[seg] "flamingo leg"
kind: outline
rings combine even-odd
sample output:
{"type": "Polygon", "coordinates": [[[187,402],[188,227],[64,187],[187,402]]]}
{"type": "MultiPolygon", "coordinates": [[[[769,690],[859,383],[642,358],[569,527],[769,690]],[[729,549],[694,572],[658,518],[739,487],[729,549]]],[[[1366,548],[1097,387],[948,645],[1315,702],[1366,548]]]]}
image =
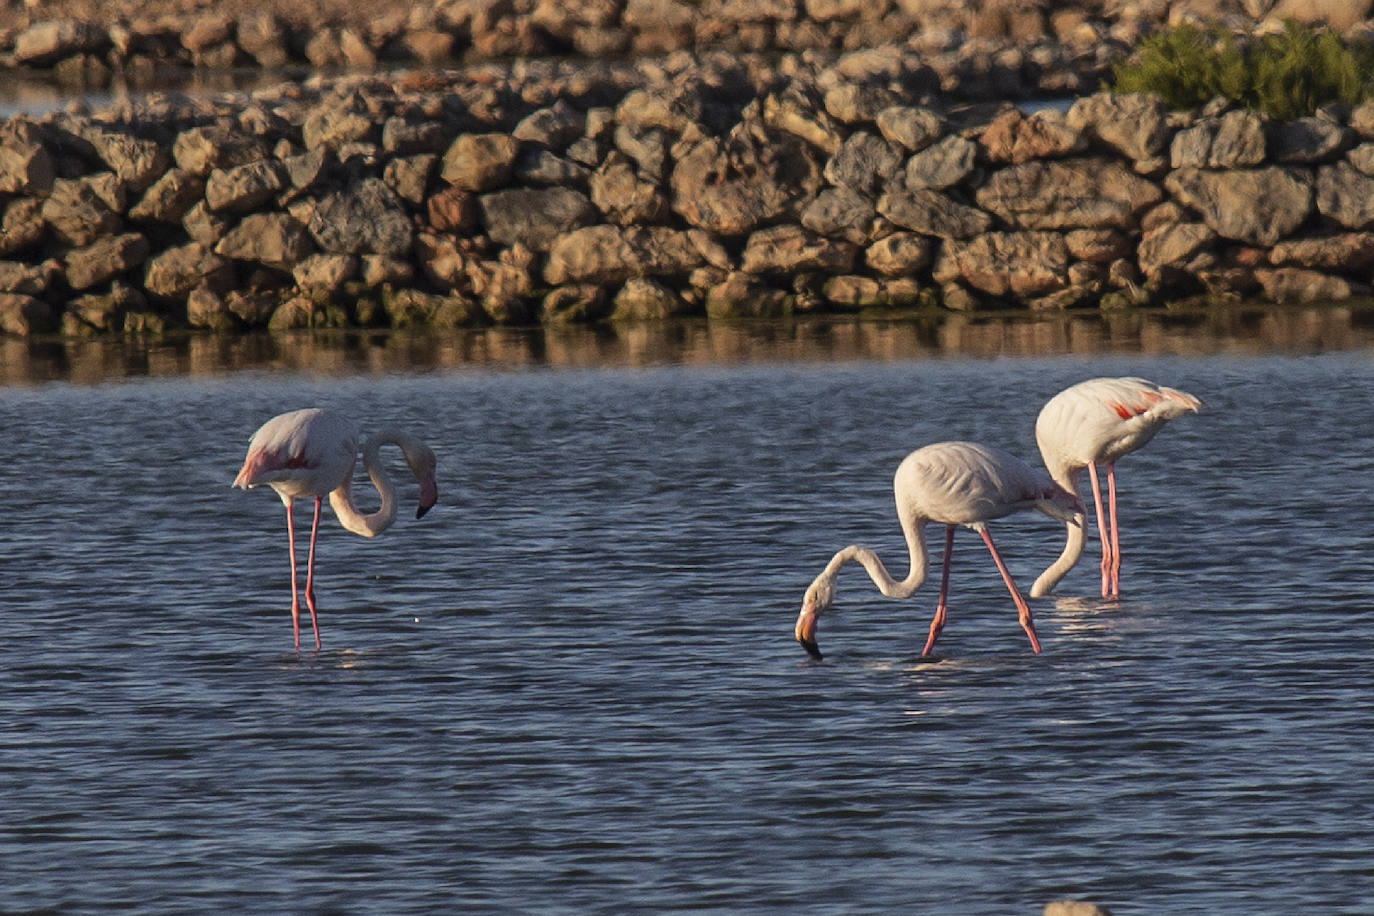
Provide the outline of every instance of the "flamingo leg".
{"type": "MultiPolygon", "coordinates": [[[[1099,537],[1102,547],[1101,576],[1101,596],[1108,599],[1110,592],[1110,573],[1112,562],[1112,550],[1100,492],[1096,465],[1090,462],[1087,466],[1092,487],[1098,525],[1099,537]]],[[[1108,464],[1109,482],[1111,478],[1113,465],[1108,464]]],[[[1113,525],[1115,521],[1115,508],[1113,502],[1113,525]]]]}
{"type": "Polygon", "coordinates": [[[988,530],[985,528],[980,532],[987,546],[1018,609],[1019,621],[1029,638],[1033,651],[1038,655],[1041,651],[1041,647],[1035,632],[1031,612],[1028,605],[1010,575],[994,543],[988,530]]]}
{"type": "Polygon", "coordinates": [[[936,612],[930,627],[928,639],[922,651],[922,657],[928,657],[945,624],[947,615],[947,600],[955,525],[947,525],[941,586],[936,612]]]}
{"type": "MultiPolygon", "coordinates": [[[[321,516],[322,500],[318,495],[315,499],[315,505],[308,559],[305,593],[313,627],[317,653],[321,648],[321,642],[317,619],[316,605],[313,586],[317,536],[321,516]]],[[[297,632],[297,650],[299,642],[299,637],[297,632]]]]}
{"type": "Polygon", "coordinates": [[[1117,506],[1117,497],[1114,470],[1114,463],[1108,463],[1107,468],[1111,526],[1111,542],[1110,597],[1119,600],[1120,596],[1120,588],[1119,584],[1121,563],[1117,506]]]}
{"type": "Polygon", "coordinates": [[[292,509],[294,504],[289,500],[285,501],[288,532],[289,551],[291,566],[292,605],[291,610],[295,649],[299,652],[299,598],[297,586],[297,573],[295,536],[292,509]]]}

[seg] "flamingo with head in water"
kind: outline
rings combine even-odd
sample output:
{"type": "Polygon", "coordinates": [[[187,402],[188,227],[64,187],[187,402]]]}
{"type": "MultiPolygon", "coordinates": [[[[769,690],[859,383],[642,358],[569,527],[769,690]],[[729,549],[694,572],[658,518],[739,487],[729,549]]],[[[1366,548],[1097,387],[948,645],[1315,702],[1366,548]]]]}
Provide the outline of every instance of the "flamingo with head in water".
{"type": "Polygon", "coordinates": [[[1081,518],[1084,510],[1080,499],[1019,459],[1000,450],[968,442],[942,442],[913,451],[900,464],[893,479],[897,513],[910,552],[910,571],[903,581],[893,579],[878,556],[868,547],[853,545],[839,550],[807,589],[794,632],[796,640],[815,658],[821,657],[815,636],[818,616],[834,602],[836,577],[846,563],[860,562],[884,596],[907,599],[924,583],[927,573],[926,524],[933,522],[946,525],[943,569],[939,599],[922,655],[928,657],[946,621],[950,566],[954,532],[961,525],[978,532],[986,544],[1018,609],[1019,619],[1035,653],[1042,651],[1028,606],[1007,569],[988,530],[987,522],[1029,508],[1069,523],[1081,518]]]}
{"type": "Polygon", "coordinates": [[[232,485],[246,489],[262,485],[271,486],[285,503],[292,574],[292,618],[295,646],[299,651],[299,603],[293,505],[296,498],[313,497],[315,505],[308,558],[305,597],[311,617],[317,652],[321,646],[313,588],[315,552],[323,497],[327,495],[339,521],[348,530],[365,537],[375,537],[395,521],[397,510],[394,487],[380,462],[379,454],[382,444],[397,444],[420,486],[417,518],[422,517],[437,500],[434,453],[425,445],[398,430],[382,430],[368,439],[362,448],[365,469],[380,495],[381,507],[374,513],[364,514],[353,504],[351,490],[353,472],[359,450],[357,433],[351,422],[339,413],[322,409],[301,409],[280,415],[266,422],[251,439],[245,461],[232,485]]]}
{"type": "MultiPolygon", "coordinates": [[[[1119,599],[1121,559],[1114,464],[1116,460],[1148,443],[1165,423],[1190,411],[1197,412],[1203,403],[1196,396],[1139,378],[1094,378],[1064,389],[1043,406],[1034,429],[1041,455],[1055,482],[1077,494],[1080,475],[1086,466],[1091,481],[1102,550],[1101,597],[1119,599]],[[1106,466],[1110,523],[1107,527],[1098,477],[1098,465],[1106,466]]],[[[1064,553],[1032,584],[1031,597],[1046,596],[1079,559],[1084,548],[1085,528],[1081,521],[1069,525],[1064,553]]]]}

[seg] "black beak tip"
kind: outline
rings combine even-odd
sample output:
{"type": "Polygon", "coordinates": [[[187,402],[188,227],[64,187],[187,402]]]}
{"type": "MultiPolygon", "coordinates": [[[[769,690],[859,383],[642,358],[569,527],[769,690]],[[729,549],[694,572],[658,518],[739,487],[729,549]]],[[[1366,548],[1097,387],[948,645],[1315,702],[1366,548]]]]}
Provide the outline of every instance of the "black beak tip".
{"type": "Polygon", "coordinates": [[[416,513],[415,518],[418,519],[422,518],[429,510],[433,506],[425,506],[423,505],[418,507],[416,513]]]}
{"type": "Polygon", "coordinates": [[[798,641],[812,659],[820,660],[824,657],[819,649],[818,644],[814,641],[800,640],[798,641]]]}

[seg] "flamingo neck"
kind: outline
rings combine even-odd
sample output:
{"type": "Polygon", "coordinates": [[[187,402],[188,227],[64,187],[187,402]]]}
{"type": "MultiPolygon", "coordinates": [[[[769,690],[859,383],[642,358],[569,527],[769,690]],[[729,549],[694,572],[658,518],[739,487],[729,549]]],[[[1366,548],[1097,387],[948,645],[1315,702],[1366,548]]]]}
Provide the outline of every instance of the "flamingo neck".
{"type": "Polygon", "coordinates": [[[909,549],[910,567],[906,578],[899,581],[893,578],[875,552],[867,547],[852,545],[841,550],[834,555],[819,578],[833,583],[840,569],[848,563],[855,562],[861,564],[881,593],[886,597],[901,599],[909,597],[924,583],[927,573],[928,560],[925,540],[924,521],[903,516],[902,525],[909,549]]]}
{"type": "Polygon", "coordinates": [[[352,467],[341,486],[330,493],[331,506],[343,527],[356,534],[366,537],[374,537],[392,525],[396,519],[397,509],[394,486],[380,460],[380,448],[387,443],[399,446],[409,460],[416,448],[416,443],[407,435],[395,430],[384,430],[369,438],[362,449],[364,466],[380,497],[380,507],[373,513],[365,514],[354,504],[352,496],[352,467]]]}
{"type": "Polygon", "coordinates": [[[1083,552],[1086,538],[1086,517],[1080,514],[1075,521],[1066,523],[1066,545],[1059,558],[1042,573],[1031,587],[1030,596],[1036,598],[1046,596],[1079,560],[1083,552]]]}

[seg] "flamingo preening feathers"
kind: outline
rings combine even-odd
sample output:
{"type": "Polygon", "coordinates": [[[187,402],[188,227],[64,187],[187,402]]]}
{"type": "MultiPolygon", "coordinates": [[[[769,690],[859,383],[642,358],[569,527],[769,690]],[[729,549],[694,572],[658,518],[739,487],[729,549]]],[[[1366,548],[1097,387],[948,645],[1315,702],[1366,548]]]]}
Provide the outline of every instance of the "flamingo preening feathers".
{"type": "MultiPolygon", "coordinates": [[[[1195,396],[1136,377],[1090,379],[1063,390],[1043,406],[1034,429],[1041,455],[1054,481],[1077,495],[1082,471],[1086,466],[1092,486],[1099,534],[1102,543],[1101,592],[1103,598],[1119,599],[1121,559],[1115,472],[1115,460],[1146,445],[1165,423],[1190,411],[1197,412],[1203,403],[1195,396]],[[1106,523],[1098,476],[1098,466],[1106,465],[1110,526],[1106,523]]],[[[1031,597],[1046,596],[1079,559],[1084,547],[1084,524],[1068,524],[1064,553],[1032,584],[1031,597]]]]}
{"type": "Polygon", "coordinates": [[[437,500],[436,457],[428,447],[400,431],[385,429],[370,437],[362,446],[364,465],[379,493],[381,504],[376,513],[362,514],[353,503],[351,491],[353,472],[359,450],[359,437],[352,423],[338,412],[321,409],[304,409],[284,413],[266,422],[252,437],[245,460],[232,485],[246,489],[262,485],[271,486],[285,503],[292,574],[292,618],[295,647],[299,651],[299,603],[293,507],[296,498],[313,497],[315,505],[308,558],[305,597],[311,617],[317,652],[321,646],[313,588],[315,554],[323,497],[327,495],[338,520],[348,530],[365,537],[374,537],[394,523],[397,512],[394,488],[378,457],[382,444],[399,445],[406,462],[419,483],[419,505],[415,517],[420,519],[437,500]]]}
{"type": "Polygon", "coordinates": [[[939,599],[922,655],[929,655],[946,621],[950,565],[955,529],[962,525],[978,532],[987,545],[1018,610],[1019,619],[1035,653],[1041,650],[1028,606],[1007,569],[988,531],[987,521],[1031,508],[1072,525],[1080,524],[1085,510],[1079,497],[1052,481],[1045,473],[1000,450],[968,442],[945,442],[929,445],[912,452],[900,464],[893,479],[897,513],[910,552],[910,570],[905,580],[894,580],[876,554],[869,548],[855,545],[839,550],[807,589],[794,632],[795,638],[814,658],[821,658],[815,635],[818,616],[834,602],[836,578],[842,566],[853,561],[861,564],[885,597],[908,598],[924,583],[927,574],[926,525],[933,522],[945,525],[945,552],[939,599]]]}

